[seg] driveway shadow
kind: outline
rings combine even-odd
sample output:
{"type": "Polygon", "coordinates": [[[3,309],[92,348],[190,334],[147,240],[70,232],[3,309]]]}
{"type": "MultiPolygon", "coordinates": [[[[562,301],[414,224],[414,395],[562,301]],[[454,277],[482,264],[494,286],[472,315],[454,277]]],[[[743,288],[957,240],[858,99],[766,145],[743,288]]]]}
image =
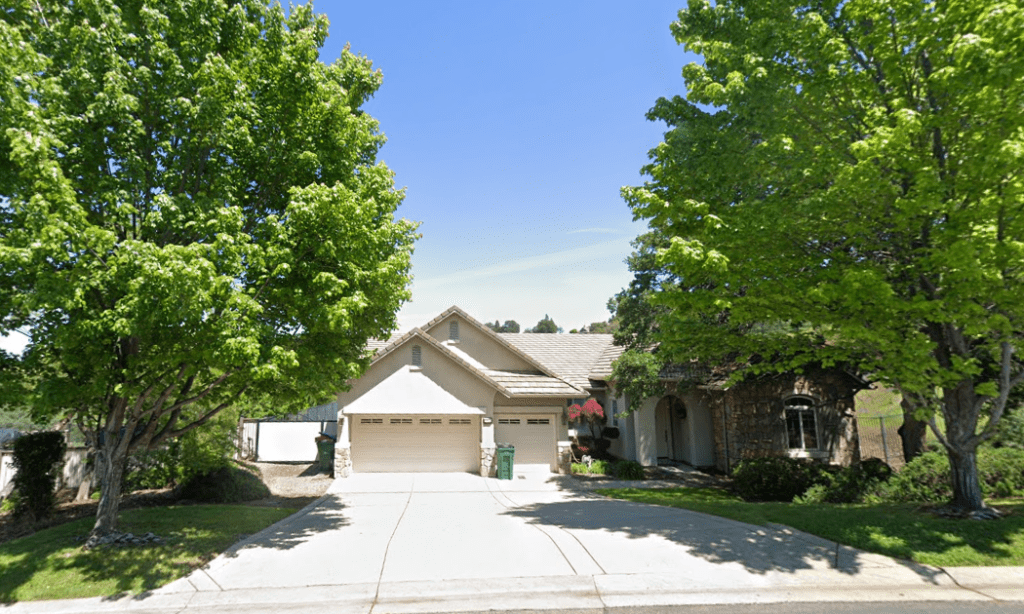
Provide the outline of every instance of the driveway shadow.
{"type": "Polygon", "coordinates": [[[242,550],[257,548],[267,548],[281,550],[288,550],[313,538],[318,534],[348,526],[352,523],[345,512],[347,507],[340,495],[325,495],[309,506],[236,544],[221,555],[233,559],[242,550]]]}
{"type": "MultiPolygon", "coordinates": [[[[528,504],[507,510],[505,514],[522,518],[532,523],[555,527],[572,532],[583,544],[608,542],[602,539],[589,537],[588,532],[604,533],[639,540],[654,535],[685,548],[686,554],[717,564],[737,563],[750,573],[765,574],[771,572],[794,573],[804,570],[828,570],[851,576],[861,573],[868,568],[902,567],[911,570],[927,583],[938,584],[944,571],[907,561],[873,556],[856,556],[852,549],[813,537],[774,527],[761,527],[682,509],[610,499],[598,499],[581,492],[573,492],[564,501],[528,504]]],[[[600,560],[600,551],[591,553],[600,560]]]]}

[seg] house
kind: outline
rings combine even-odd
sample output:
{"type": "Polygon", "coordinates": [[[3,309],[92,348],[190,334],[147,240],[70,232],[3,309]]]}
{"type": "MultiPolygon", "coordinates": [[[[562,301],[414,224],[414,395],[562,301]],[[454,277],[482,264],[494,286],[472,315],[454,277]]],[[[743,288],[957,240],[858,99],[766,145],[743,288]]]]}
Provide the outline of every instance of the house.
{"type": "Polygon", "coordinates": [[[620,417],[629,402],[610,384],[611,364],[622,351],[607,334],[549,334],[495,333],[457,307],[451,307],[429,322],[387,342],[370,342],[374,356],[366,373],[337,396],[338,434],[335,457],[335,476],[346,477],[354,472],[457,471],[494,475],[496,445],[509,443],[515,446],[515,466],[567,473],[570,460],[568,406],[593,397],[605,408],[608,426],[619,432],[610,447],[611,454],[649,466],[670,460],[728,471],[739,459],[776,452],[849,464],[856,455],[856,427],[853,418],[853,397],[860,381],[841,372],[825,371],[746,382],[730,387],[720,375],[680,369],[663,374],[669,393],[640,401],[640,410],[620,417]]]}

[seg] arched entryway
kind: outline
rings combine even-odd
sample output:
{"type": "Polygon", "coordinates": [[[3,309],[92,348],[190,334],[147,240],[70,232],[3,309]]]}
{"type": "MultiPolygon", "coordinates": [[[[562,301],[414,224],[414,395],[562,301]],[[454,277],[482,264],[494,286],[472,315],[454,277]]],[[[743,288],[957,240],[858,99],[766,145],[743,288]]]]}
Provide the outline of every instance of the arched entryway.
{"type": "Polygon", "coordinates": [[[655,407],[654,451],[658,461],[663,463],[682,462],[697,467],[713,466],[715,462],[714,441],[710,408],[696,395],[667,395],[660,399],[655,407]]]}

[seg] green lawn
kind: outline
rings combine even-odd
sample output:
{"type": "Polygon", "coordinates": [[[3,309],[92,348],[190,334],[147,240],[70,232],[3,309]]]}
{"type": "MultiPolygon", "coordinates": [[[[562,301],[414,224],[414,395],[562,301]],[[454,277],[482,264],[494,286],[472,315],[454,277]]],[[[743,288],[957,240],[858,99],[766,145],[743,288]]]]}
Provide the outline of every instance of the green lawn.
{"type": "Polygon", "coordinates": [[[748,503],[722,489],[605,489],[596,491],[606,496],[638,502],[677,507],[729,518],[757,525],[772,523],[783,524],[834,541],[868,551],[936,566],[1024,566],[1024,500],[993,500],[988,503],[1010,514],[997,521],[946,520],[929,514],[916,505],[878,504],[833,505],[829,504],[806,505],[786,503],[748,503]]]}
{"type": "Polygon", "coordinates": [[[120,548],[101,548],[86,552],[74,538],[88,534],[95,521],[91,517],[40,531],[33,535],[0,544],[0,603],[19,601],[107,596],[151,590],[182,577],[211,559],[246,535],[254,533],[292,514],[297,510],[229,505],[203,505],[199,506],[176,506],[129,510],[121,513],[119,530],[139,534],[151,532],[167,540],[164,545],[120,548]]]}

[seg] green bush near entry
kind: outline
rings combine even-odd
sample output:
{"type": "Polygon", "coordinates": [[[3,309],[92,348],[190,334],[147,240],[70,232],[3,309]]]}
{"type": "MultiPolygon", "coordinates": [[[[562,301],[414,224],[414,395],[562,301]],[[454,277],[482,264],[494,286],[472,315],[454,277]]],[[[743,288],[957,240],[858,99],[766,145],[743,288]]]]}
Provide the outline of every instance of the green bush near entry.
{"type": "MultiPolygon", "coordinates": [[[[875,494],[876,499],[892,502],[942,502],[952,499],[951,475],[948,455],[943,451],[931,451],[923,454],[904,466],[902,470],[885,484],[880,486],[875,494]]],[[[986,446],[978,449],[977,459],[979,479],[984,497],[1008,497],[1024,495],[1024,450],[1008,447],[994,448],[986,446]]]]}
{"type": "Polygon", "coordinates": [[[744,499],[750,501],[780,501],[789,502],[816,484],[824,482],[822,475],[826,470],[826,466],[810,460],[785,457],[763,457],[742,461],[733,472],[733,488],[744,499]]]}
{"type": "Polygon", "coordinates": [[[613,471],[615,477],[624,480],[641,480],[645,479],[645,474],[642,465],[635,461],[620,461],[614,464],[613,471]]]}

